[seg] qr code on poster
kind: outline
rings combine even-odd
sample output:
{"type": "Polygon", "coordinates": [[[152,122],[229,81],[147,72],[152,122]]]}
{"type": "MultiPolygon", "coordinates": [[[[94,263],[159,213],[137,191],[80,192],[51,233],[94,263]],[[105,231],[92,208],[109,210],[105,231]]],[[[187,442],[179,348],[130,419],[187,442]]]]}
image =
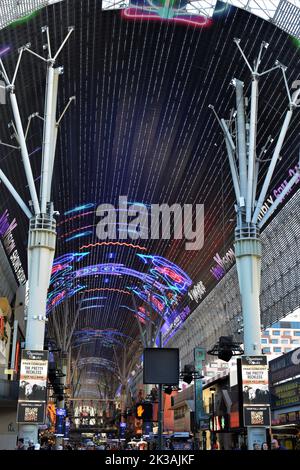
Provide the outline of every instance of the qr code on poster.
{"type": "Polygon", "coordinates": [[[263,416],[263,412],[261,411],[251,411],[251,424],[256,425],[263,425],[264,423],[263,416]]]}
{"type": "Polygon", "coordinates": [[[38,409],[36,408],[26,407],[25,410],[25,419],[23,420],[27,421],[36,422],[38,418],[38,409]]]}

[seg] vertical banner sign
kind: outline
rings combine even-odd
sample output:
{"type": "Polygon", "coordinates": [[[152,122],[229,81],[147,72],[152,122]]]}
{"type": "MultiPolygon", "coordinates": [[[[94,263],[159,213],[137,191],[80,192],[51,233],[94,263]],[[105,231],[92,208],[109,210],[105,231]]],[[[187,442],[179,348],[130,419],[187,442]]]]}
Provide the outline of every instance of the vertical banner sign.
{"type": "Polygon", "coordinates": [[[244,426],[270,426],[270,403],[269,388],[268,373],[267,356],[242,356],[241,360],[242,372],[242,388],[243,404],[244,426]]]}
{"type": "Polygon", "coordinates": [[[44,424],[45,420],[45,414],[47,395],[48,354],[48,351],[39,351],[23,350],[22,355],[20,371],[20,377],[19,394],[17,418],[17,423],[31,423],[44,424]]]}
{"type": "MultiPolygon", "coordinates": [[[[203,379],[197,379],[194,381],[195,393],[195,425],[196,433],[200,428],[201,422],[201,418],[203,414],[202,380],[203,379]]],[[[198,347],[194,348],[194,354],[195,370],[201,373],[203,368],[203,362],[205,359],[205,349],[198,347]]]]}

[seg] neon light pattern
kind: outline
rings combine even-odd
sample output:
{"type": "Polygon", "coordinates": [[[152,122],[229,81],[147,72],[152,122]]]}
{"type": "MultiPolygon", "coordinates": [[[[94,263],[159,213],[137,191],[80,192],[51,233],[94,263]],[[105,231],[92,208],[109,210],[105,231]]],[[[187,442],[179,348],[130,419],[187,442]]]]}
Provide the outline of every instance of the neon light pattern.
{"type": "Polygon", "coordinates": [[[178,302],[181,296],[186,293],[192,281],[186,273],[173,263],[162,257],[154,255],[147,255],[137,254],[140,260],[150,267],[149,273],[145,273],[137,270],[128,268],[124,265],[119,263],[106,263],[88,266],[75,270],[73,264],[78,262],[90,253],[88,251],[81,254],[77,253],[69,253],[59,257],[54,260],[51,280],[50,283],[52,290],[48,297],[48,310],[62,302],[66,298],[68,298],[80,290],[86,292],[92,292],[109,290],[130,295],[128,291],[132,290],[139,298],[148,303],[151,303],[152,308],[161,316],[166,317],[170,316],[174,307],[178,302]],[[121,289],[99,288],[88,290],[86,285],[76,285],[76,281],[83,277],[95,276],[96,275],[105,275],[104,282],[109,282],[109,276],[129,276],[140,280],[143,284],[142,288],[138,287],[127,287],[127,291],[121,289]]]}
{"type": "Polygon", "coordinates": [[[141,323],[146,323],[146,321],[148,318],[148,316],[144,314],[140,311],[138,311],[138,312],[131,308],[126,305],[120,305],[119,309],[120,308],[124,308],[129,311],[132,312],[135,317],[139,317],[137,318],[143,322],[141,323]]]}
{"type": "Polygon", "coordinates": [[[4,47],[0,49],[0,57],[4,56],[7,52],[9,52],[11,48],[9,47],[11,46],[6,46],[8,47],[4,47]]]}
{"type": "Polygon", "coordinates": [[[65,219],[58,223],[57,226],[58,227],[66,223],[71,221],[88,215],[93,214],[96,212],[94,211],[89,211],[72,217],[70,218],[65,219]]]}
{"type": "Polygon", "coordinates": [[[99,308],[103,308],[106,306],[99,304],[95,304],[97,305],[90,305],[85,307],[81,307],[80,310],[81,311],[90,309],[99,308]]]}
{"type": "Polygon", "coordinates": [[[84,231],[86,232],[82,232],[72,236],[66,239],[65,241],[68,242],[75,239],[85,237],[93,234],[93,232],[91,231],[84,231]]]}
{"type": "Polygon", "coordinates": [[[85,302],[93,300],[103,300],[108,298],[106,297],[99,297],[95,296],[97,297],[93,297],[82,299],[81,302],[85,302]]]}
{"type": "Polygon", "coordinates": [[[60,239],[63,238],[67,237],[80,230],[84,230],[95,226],[95,224],[91,224],[93,225],[89,225],[82,227],[80,227],[76,229],[70,231],[64,234],[59,237],[60,239]]]}
{"type": "Polygon", "coordinates": [[[92,207],[95,207],[95,203],[87,203],[80,206],[78,206],[65,212],[64,215],[68,215],[73,213],[82,211],[88,209],[92,207]]]}
{"type": "Polygon", "coordinates": [[[132,295],[129,292],[121,289],[115,288],[94,288],[92,289],[87,289],[83,292],[85,293],[86,291],[87,293],[97,291],[110,291],[120,293],[122,293],[126,295],[132,295]]]}
{"type": "Polygon", "coordinates": [[[169,17],[160,15],[159,10],[154,13],[150,7],[148,12],[141,8],[133,7],[135,8],[127,8],[122,11],[122,16],[127,19],[136,19],[147,20],[147,21],[151,20],[158,21],[156,20],[165,21],[173,21],[177,23],[191,25],[197,27],[208,27],[212,25],[212,20],[208,18],[199,16],[194,16],[187,13],[186,15],[179,13],[171,12],[169,17]]]}
{"type": "Polygon", "coordinates": [[[78,346],[85,343],[101,339],[101,346],[108,347],[113,346],[111,345],[117,344],[123,346],[122,339],[129,339],[133,341],[133,338],[119,331],[114,329],[110,329],[104,330],[98,329],[84,328],[73,333],[74,341],[74,347],[78,346]]]}
{"type": "Polygon", "coordinates": [[[190,24],[197,27],[203,27],[212,25],[212,20],[207,17],[202,15],[198,12],[193,14],[192,6],[187,1],[183,0],[161,0],[157,1],[153,0],[132,0],[129,6],[122,11],[122,16],[126,18],[152,20],[169,21],[173,21],[181,23],[190,24]],[[188,5],[190,10],[188,12],[188,5]]]}
{"type": "Polygon", "coordinates": [[[84,245],[78,249],[82,250],[80,249],[92,248],[98,246],[123,246],[138,249],[142,251],[147,251],[147,248],[139,245],[135,245],[130,243],[122,242],[97,242],[97,243],[86,245],[84,245]]]}

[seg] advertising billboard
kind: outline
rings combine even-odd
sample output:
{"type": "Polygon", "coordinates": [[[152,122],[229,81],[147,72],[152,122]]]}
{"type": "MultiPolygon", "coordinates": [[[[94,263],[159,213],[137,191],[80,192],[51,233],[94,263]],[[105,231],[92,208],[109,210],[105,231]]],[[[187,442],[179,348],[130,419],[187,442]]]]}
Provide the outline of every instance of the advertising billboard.
{"type": "Polygon", "coordinates": [[[272,409],[277,409],[289,407],[294,406],[300,404],[300,378],[283,383],[271,387],[271,397],[272,409]]]}
{"type": "Polygon", "coordinates": [[[262,426],[269,426],[270,424],[270,406],[266,405],[267,406],[259,406],[253,405],[255,406],[244,406],[244,426],[248,427],[251,426],[257,427],[262,426]]]}
{"type": "Polygon", "coordinates": [[[48,351],[39,351],[23,350],[22,355],[20,373],[20,379],[19,400],[34,401],[46,401],[47,395],[47,384],[48,362],[48,351]]]}
{"type": "Polygon", "coordinates": [[[293,350],[270,361],[269,366],[269,373],[270,383],[272,384],[295,377],[300,375],[300,347],[293,350]]]}
{"type": "Polygon", "coordinates": [[[18,405],[17,422],[20,423],[30,423],[29,422],[41,424],[45,423],[45,417],[47,394],[48,355],[48,351],[41,351],[23,350],[22,355],[20,371],[19,400],[18,405]]]}
{"type": "Polygon", "coordinates": [[[243,405],[266,405],[270,403],[269,390],[267,356],[242,356],[241,360],[242,372],[242,383],[243,405]]]}
{"type": "Polygon", "coordinates": [[[24,423],[31,424],[29,423],[43,424],[45,421],[45,416],[46,404],[43,402],[22,402],[18,401],[17,420],[18,423],[24,423]]]}

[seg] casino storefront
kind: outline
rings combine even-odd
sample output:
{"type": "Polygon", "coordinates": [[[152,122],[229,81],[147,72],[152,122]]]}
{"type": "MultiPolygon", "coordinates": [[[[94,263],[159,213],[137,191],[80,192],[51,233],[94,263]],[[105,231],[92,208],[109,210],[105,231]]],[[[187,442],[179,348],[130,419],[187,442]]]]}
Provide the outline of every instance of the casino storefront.
{"type": "Polygon", "coordinates": [[[269,362],[269,375],[271,399],[272,423],[272,437],[279,439],[282,445],[288,449],[295,450],[300,450],[300,347],[269,362]]]}

